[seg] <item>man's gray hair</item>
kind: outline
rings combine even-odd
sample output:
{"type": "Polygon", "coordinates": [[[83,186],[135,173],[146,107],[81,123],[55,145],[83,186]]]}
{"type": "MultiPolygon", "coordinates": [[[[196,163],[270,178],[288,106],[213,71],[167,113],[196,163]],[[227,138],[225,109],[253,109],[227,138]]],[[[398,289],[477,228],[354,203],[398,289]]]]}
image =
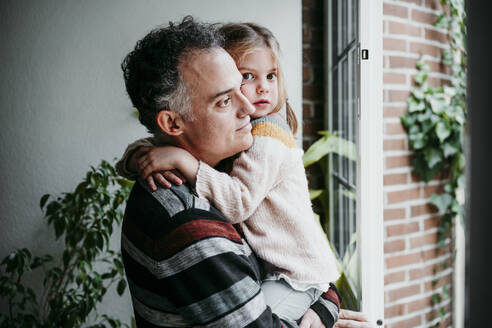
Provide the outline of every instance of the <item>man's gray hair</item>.
{"type": "Polygon", "coordinates": [[[180,114],[184,120],[192,120],[193,116],[191,104],[192,93],[191,86],[186,84],[179,69],[180,63],[184,62],[188,56],[198,51],[206,51],[223,46],[224,42],[223,38],[217,29],[217,25],[196,22],[191,16],[187,16],[179,24],[170,22],[169,26],[157,28],[148,33],[145,37],[137,42],[134,50],[125,57],[121,66],[123,71],[127,92],[134,106],[139,112],[139,118],[142,124],[146,126],[149,132],[156,135],[161,132],[156,123],[156,115],[162,110],[173,110],[180,114]]]}

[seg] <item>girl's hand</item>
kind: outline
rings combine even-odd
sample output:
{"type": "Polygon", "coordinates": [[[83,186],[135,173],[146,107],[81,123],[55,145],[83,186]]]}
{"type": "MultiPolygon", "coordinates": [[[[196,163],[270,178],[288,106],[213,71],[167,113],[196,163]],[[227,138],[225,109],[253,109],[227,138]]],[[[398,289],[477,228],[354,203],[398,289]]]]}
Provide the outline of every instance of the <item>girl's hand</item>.
{"type": "Polygon", "coordinates": [[[183,154],[184,150],[171,146],[155,147],[141,146],[131,157],[129,165],[131,169],[138,173],[148,184],[152,191],[157,190],[156,182],[166,188],[170,188],[171,184],[170,181],[178,185],[180,185],[187,180],[176,170],[178,161],[183,154]]]}
{"type": "Polygon", "coordinates": [[[177,185],[181,185],[181,184],[186,182],[186,180],[176,169],[171,171],[167,171],[155,172],[148,176],[146,180],[149,186],[152,191],[156,191],[157,187],[156,182],[163,187],[167,189],[171,187],[171,183],[169,181],[173,182],[177,185]]]}

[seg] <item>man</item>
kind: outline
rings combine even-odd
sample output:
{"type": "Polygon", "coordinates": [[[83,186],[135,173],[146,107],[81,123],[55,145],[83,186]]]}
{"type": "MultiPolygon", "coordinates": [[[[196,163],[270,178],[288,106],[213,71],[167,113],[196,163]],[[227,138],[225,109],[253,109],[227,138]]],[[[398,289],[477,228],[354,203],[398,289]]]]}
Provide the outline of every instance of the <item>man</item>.
{"type": "MultiPolygon", "coordinates": [[[[184,185],[151,192],[146,183],[137,180],[127,204],[122,233],[122,253],[138,327],[182,327],[195,326],[218,327],[268,327],[297,326],[292,322],[282,322],[265,304],[260,287],[261,276],[260,267],[246,242],[222,214],[203,199],[199,199],[189,187],[184,185]]],[[[179,24],[154,30],[138,43],[122,64],[127,91],[135,107],[139,110],[140,120],[160,142],[177,146],[186,150],[194,156],[212,166],[250,147],[252,142],[250,116],[254,109],[241,92],[242,77],[231,58],[221,47],[222,41],[212,26],[198,23],[188,16],[179,24]]],[[[334,302],[339,309],[340,298],[332,290],[315,303],[301,325],[322,320],[326,326],[332,326],[328,312],[334,302]]]]}

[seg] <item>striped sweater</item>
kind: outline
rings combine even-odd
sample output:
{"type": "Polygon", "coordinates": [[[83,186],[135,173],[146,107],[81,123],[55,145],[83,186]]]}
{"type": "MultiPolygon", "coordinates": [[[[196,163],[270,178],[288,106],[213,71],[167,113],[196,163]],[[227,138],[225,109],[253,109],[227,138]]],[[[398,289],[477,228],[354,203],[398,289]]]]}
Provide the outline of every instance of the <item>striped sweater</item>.
{"type": "MultiPolygon", "coordinates": [[[[293,327],[290,323],[283,322],[266,306],[260,289],[261,271],[255,256],[248,245],[224,216],[205,200],[199,198],[185,185],[151,192],[143,181],[139,180],[135,183],[127,204],[122,229],[121,245],[123,260],[133,304],[137,327],[192,327],[196,326],[211,327],[293,327]]],[[[333,323],[332,311],[339,309],[339,296],[331,289],[311,307],[318,313],[326,327],[331,327],[333,323]]]]}

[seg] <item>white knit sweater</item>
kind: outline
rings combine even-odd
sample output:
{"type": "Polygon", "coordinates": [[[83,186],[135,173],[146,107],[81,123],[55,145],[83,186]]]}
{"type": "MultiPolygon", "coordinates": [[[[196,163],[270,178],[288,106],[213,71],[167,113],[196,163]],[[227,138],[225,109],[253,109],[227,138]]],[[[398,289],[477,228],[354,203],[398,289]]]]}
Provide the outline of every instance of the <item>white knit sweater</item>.
{"type": "Polygon", "coordinates": [[[254,142],[251,148],[243,152],[233,163],[233,168],[230,174],[221,173],[200,161],[195,188],[199,196],[207,199],[215,205],[231,222],[239,225],[251,247],[259,257],[273,265],[273,271],[268,273],[270,279],[283,278],[296,289],[304,290],[314,286],[327,291],[329,282],[334,282],[339,276],[334,255],[319,224],[315,219],[310,200],[306,176],[302,160],[302,150],[296,147],[293,135],[283,119],[278,114],[260,118],[253,121],[253,130],[254,142]]]}
{"type": "MultiPolygon", "coordinates": [[[[220,172],[201,161],[197,172],[196,189],[199,196],[208,200],[232,222],[239,226],[251,247],[258,256],[271,265],[267,266],[267,279],[285,279],[294,289],[303,290],[313,287],[326,291],[329,283],[337,280],[339,276],[334,255],[320,226],[314,217],[311,205],[306,177],[302,159],[302,150],[296,147],[293,135],[283,119],[277,115],[270,115],[252,121],[254,142],[251,148],[243,152],[234,160],[232,171],[228,174],[220,172]]],[[[153,138],[139,139],[130,145],[116,166],[118,173],[128,178],[134,178],[135,174],[127,170],[127,161],[133,152],[141,146],[155,145],[153,138]]]]}

